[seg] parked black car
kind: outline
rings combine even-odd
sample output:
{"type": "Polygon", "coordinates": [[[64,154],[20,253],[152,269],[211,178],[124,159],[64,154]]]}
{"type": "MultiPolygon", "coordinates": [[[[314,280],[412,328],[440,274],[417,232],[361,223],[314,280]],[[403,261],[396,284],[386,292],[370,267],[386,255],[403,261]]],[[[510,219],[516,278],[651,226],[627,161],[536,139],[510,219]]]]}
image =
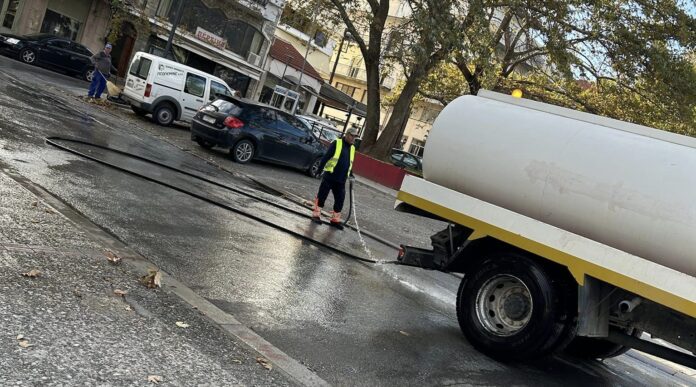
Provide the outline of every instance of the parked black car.
{"type": "Polygon", "coordinates": [[[297,168],[306,171],[311,177],[318,177],[322,174],[319,166],[321,158],[327,149],[303,122],[288,113],[260,103],[219,95],[216,100],[201,108],[192,121],[191,138],[204,148],[216,146],[228,148],[234,160],[240,163],[246,163],[253,159],[264,160],[297,168]]]}
{"type": "Polygon", "coordinates": [[[17,58],[25,63],[38,65],[44,67],[58,69],[73,75],[78,75],[90,82],[93,75],[94,67],[90,59],[93,53],[82,45],[68,39],[48,34],[38,34],[22,36],[7,34],[0,34],[0,53],[17,58]]]}

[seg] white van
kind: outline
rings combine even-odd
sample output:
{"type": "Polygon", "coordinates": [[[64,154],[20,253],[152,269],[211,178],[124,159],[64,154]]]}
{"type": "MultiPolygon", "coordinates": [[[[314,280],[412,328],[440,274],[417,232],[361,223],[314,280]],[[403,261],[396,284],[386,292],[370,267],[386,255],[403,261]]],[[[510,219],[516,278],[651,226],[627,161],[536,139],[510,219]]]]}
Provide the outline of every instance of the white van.
{"type": "Polygon", "coordinates": [[[137,52],[131,62],[122,97],[127,100],[136,114],[141,115],[152,114],[154,121],[160,125],[167,126],[176,120],[190,122],[196,113],[205,103],[215,100],[216,96],[220,94],[232,96],[233,92],[223,80],[201,71],[161,57],[142,52],[137,52]]]}

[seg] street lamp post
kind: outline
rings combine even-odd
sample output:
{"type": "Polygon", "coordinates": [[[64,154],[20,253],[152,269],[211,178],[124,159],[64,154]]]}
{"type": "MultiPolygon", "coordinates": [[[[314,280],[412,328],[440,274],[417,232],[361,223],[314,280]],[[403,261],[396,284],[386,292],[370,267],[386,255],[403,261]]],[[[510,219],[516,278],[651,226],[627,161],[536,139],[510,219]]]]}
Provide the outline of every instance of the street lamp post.
{"type": "Polygon", "coordinates": [[[184,0],[179,0],[177,6],[176,13],[172,22],[171,28],[169,34],[167,43],[163,55],[166,59],[171,50],[172,46],[173,39],[175,35],[176,30],[180,22],[182,15],[182,11],[184,0]]]}

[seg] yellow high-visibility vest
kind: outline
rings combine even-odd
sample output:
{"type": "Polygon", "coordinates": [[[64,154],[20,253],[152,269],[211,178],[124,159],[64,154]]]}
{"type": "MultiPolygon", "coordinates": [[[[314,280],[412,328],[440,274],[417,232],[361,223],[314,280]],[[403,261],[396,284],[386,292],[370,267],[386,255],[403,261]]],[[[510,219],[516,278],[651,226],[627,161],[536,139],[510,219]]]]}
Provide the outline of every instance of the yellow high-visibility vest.
{"type": "MultiPolygon", "coordinates": [[[[339,160],[342,150],[343,142],[342,138],[335,141],[336,145],[335,148],[335,152],[333,156],[326,164],[324,170],[326,172],[332,173],[339,160]]],[[[351,144],[350,153],[350,164],[348,170],[348,175],[350,175],[355,155],[355,146],[351,144]]]]}

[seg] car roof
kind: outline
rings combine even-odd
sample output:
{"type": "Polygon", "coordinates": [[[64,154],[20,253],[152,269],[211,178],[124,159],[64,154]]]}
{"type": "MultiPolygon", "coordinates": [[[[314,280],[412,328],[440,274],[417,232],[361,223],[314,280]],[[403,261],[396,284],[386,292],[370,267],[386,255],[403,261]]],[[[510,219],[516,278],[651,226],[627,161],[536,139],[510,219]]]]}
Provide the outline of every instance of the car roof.
{"type": "Polygon", "coordinates": [[[55,39],[71,41],[71,40],[66,38],[57,36],[52,34],[42,33],[39,33],[35,34],[30,34],[23,36],[25,39],[38,40],[55,39]]]}

